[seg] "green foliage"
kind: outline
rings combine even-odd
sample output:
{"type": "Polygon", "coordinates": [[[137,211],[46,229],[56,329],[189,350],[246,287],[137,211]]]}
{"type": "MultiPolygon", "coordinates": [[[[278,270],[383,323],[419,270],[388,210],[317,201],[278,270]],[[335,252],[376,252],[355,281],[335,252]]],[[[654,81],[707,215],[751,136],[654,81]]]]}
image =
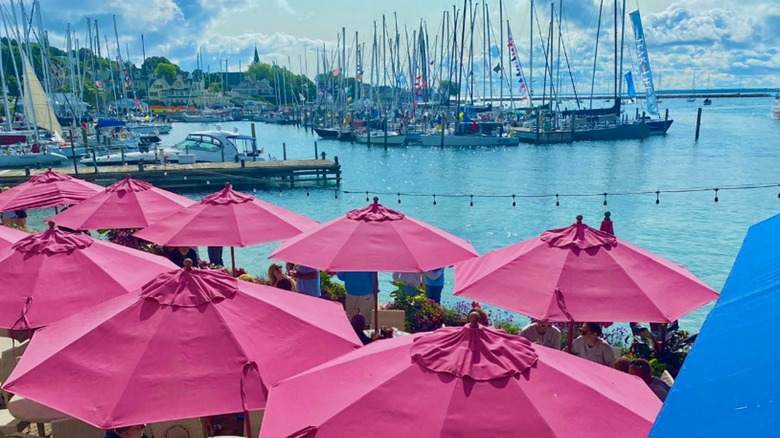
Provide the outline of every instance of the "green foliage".
{"type": "Polygon", "coordinates": [[[321,272],[320,275],[321,287],[321,291],[323,298],[339,302],[346,308],[346,289],[342,284],[331,281],[331,276],[325,272],[321,272]]]}
{"type": "Polygon", "coordinates": [[[441,80],[439,83],[439,88],[440,92],[444,95],[448,95],[449,97],[458,96],[460,93],[460,85],[456,82],[445,80],[441,80]]]}
{"type": "Polygon", "coordinates": [[[633,338],[633,342],[631,346],[630,353],[633,357],[647,359],[653,366],[655,375],[659,376],[665,369],[675,378],[690,351],[691,342],[689,333],[683,330],[671,330],[667,334],[667,341],[662,344],[658,338],[645,328],[638,325],[632,325],[633,338]]]}
{"type": "Polygon", "coordinates": [[[213,93],[221,93],[223,88],[221,82],[212,82],[209,86],[209,91],[213,93]]]}
{"type": "Polygon", "coordinates": [[[166,57],[158,56],[152,56],[145,59],[141,67],[142,70],[148,72],[155,72],[158,65],[161,64],[169,64],[174,65],[166,57]]]}
{"type": "MultiPolygon", "coordinates": [[[[395,300],[386,307],[390,309],[405,310],[405,331],[412,333],[426,331],[431,331],[441,327],[444,320],[444,311],[440,305],[427,297],[423,294],[413,295],[408,294],[399,288],[390,294],[395,300]]],[[[398,283],[392,283],[398,287],[398,283]]]]}
{"type": "Polygon", "coordinates": [[[164,78],[171,85],[175,80],[180,70],[178,66],[168,63],[160,63],[156,65],[154,72],[156,76],[164,78]]]}

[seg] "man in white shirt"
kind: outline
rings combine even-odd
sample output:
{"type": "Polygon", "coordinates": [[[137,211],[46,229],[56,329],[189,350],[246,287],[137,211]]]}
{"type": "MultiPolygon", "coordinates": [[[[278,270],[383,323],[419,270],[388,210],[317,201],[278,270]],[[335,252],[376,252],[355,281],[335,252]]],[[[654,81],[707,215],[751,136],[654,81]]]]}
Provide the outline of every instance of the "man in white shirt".
{"type": "Polygon", "coordinates": [[[422,273],[418,272],[412,272],[406,273],[398,272],[394,272],[392,275],[393,281],[399,283],[403,283],[402,290],[409,295],[416,295],[420,293],[419,289],[422,285],[422,273]]]}
{"type": "Polygon", "coordinates": [[[561,331],[549,322],[543,321],[535,321],[523,328],[520,335],[526,338],[533,343],[540,344],[550,348],[559,349],[561,348],[561,331]]]}
{"type": "Polygon", "coordinates": [[[580,336],[573,341],[572,346],[572,354],[576,355],[588,360],[602,364],[610,367],[615,360],[614,352],[611,346],[601,337],[603,333],[601,326],[597,323],[583,323],[580,336]]]}

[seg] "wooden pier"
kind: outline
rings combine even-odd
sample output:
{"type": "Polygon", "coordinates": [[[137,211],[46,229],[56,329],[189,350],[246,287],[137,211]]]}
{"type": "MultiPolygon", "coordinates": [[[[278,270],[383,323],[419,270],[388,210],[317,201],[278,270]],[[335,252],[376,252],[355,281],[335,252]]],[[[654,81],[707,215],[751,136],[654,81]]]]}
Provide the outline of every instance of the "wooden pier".
{"type": "MultiPolygon", "coordinates": [[[[149,182],[157,187],[177,192],[196,191],[215,191],[228,182],[238,189],[251,189],[272,186],[296,187],[300,185],[337,186],[341,183],[341,167],[337,156],[332,160],[247,161],[240,163],[230,163],[157,164],[114,166],[98,166],[97,170],[91,166],[79,166],[77,176],[73,167],[56,168],[55,170],[98,184],[107,186],[129,175],[133,178],[149,182]]],[[[12,186],[27,181],[30,176],[44,171],[47,169],[15,169],[11,170],[0,170],[0,186],[12,186]]]]}

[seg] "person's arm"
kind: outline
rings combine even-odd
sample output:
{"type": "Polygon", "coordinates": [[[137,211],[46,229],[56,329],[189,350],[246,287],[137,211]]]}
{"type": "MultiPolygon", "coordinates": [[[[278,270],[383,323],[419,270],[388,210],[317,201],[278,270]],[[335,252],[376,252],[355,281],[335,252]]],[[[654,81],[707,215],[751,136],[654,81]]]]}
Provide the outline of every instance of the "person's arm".
{"type": "Polygon", "coordinates": [[[302,273],[299,267],[299,270],[295,271],[294,276],[297,279],[311,280],[319,277],[319,272],[315,270],[309,271],[302,273]]]}
{"type": "Polygon", "coordinates": [[[612,364],[615,360],[614,352],[611,346],[605,341],[604,343],[605,347],[604,348],[603,357],[606,363],[606,365],[611,366],[612,364]]]}

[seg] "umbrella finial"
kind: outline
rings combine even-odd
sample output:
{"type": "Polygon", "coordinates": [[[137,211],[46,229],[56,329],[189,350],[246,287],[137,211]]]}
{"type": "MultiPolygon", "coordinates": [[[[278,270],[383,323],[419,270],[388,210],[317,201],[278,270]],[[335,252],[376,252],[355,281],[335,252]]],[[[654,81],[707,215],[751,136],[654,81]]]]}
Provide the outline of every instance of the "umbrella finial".
{"type": "Polygon", "coordinates": [[[604,214],[604,220],[612,220],[610,219],[611,213],[612,212],[607,211],[604,214]]]}
{"type": "Polygon", "coordinates": [[[54,221],[48,221],[47,223],[50,230],[55,228],[55,224],[54,221]]]}
{"type": "Polygon", "coordinates": [[[477,327],[481,317],[480,313],[475,309],[471,311],[470,311],[468,315],[468,319],[470,327],[477,327]]]}
{"type": "Polygon", "coordinates": [[[373,201],[374,205],[378,205],[378,197],[374,196],[376,197],[373,197],[373,201]]]}
{"type": "Polygon", "coordinates": [[[580,224],[581,224],[583,220],[583,216],[581,215],[577,215],[576,218],[577,223],[580,224]]]}
{"type": "Polygon", "coordinates": [[[191,259],[188,258],[183,261],[184,269],[189,270],[193,269],[192,268],[193,262],[191,259]]]}
{"type": "Polygon", "coordinates": [[[226,189],[230,189],[231,187],[231,186],[230,182],[225,182],[224,186],[226,189]]]}
{"type": "Polygon", "coordinates": [[[125,176],[126,179],[130,179],[131,177],[130,173],[126,173],[125,176]]]}

